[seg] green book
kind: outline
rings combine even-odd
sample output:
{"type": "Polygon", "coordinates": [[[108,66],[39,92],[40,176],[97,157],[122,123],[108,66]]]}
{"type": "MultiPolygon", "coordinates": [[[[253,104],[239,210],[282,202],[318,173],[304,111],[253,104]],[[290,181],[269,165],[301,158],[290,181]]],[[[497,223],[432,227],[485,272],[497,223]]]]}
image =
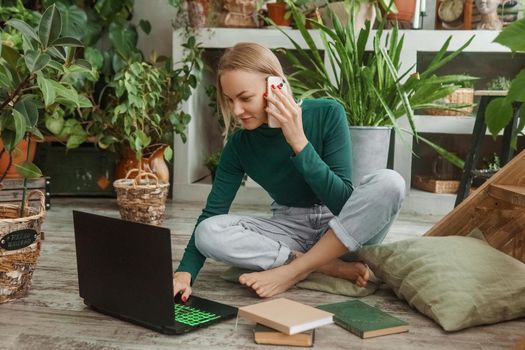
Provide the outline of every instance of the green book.
{"type": "Polygon", "coordinates": [[[334,322],[338,325],[346,329],[362,338],[367,338],[391,334],[406,332],[408,331],[408,323],[377,308],[369,305],[358,300],[350,300],[348,301],[317,306],[317,308],[327,311],[334,314],[334,322]]]}

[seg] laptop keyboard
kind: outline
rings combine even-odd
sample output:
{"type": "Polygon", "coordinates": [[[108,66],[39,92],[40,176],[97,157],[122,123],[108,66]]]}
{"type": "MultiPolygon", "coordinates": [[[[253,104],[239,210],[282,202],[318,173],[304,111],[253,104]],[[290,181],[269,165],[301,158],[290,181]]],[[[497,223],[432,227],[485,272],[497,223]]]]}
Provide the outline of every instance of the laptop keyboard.
{"type": "Polygon", "coordinates": [[[175,319],[176,321],[187,325],[194,326],[201,324],[220,318],[220,316],[212,313],[203,311],[192,307],[186,306],[179,304],[175,304],[175,319]]]}

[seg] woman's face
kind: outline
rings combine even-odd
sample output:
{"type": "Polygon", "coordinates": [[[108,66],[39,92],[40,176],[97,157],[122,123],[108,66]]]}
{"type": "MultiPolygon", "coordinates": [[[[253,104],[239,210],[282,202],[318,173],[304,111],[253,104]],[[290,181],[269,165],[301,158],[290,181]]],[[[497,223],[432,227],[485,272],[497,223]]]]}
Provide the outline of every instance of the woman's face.
{"type": "Polygon", "coordinates": [[[238,70],[231,70],[221,74],[220,81],[225,99],[230,103],[231,110],[244,129],[251,130],[255,129],[265,123],[267,123],[267,115],[265,111],[266,103],[265,99],[263,95],[266,91],[266,75],[261,73],[238,70]]]}
{"type": "Polygon", "coordinates": [[[481,14],[487,14],[496,11],[498,6],[500,2],[500,0],[476,0],[476,6],[481,14]]]}

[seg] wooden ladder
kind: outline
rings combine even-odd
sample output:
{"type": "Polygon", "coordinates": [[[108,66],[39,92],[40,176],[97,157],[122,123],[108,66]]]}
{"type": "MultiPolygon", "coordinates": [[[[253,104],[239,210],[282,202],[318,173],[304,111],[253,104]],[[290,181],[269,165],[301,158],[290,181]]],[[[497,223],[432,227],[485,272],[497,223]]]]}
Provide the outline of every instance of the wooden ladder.
{"type": "Polygon", "coordinates": [[[468,235],[472,230],[477,228],[482,231],[488,243],[495,248],[525,263],[525,150],[515,157],[436,224],[424,236],[429,236],[468,235]]]}

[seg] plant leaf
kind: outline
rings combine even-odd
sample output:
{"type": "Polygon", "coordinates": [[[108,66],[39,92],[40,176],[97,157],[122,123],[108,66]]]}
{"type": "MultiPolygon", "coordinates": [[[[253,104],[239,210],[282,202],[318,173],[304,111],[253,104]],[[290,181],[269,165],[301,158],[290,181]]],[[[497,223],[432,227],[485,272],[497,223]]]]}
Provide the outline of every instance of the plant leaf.
{"type": "Polygon", "coordinates": [[[63,85],[58,82],[51,80],[49,80],[49,81],[58,97],[63,97],[65,100],[75,104],[78,108],[79,106],[79,96],[77,92],[74,88],[67,87],[63,85]]]}
{"type": "Polygon", "coordinates": [[[80,40],[83,38],[86,28],[88,28],[87,15],[85,11],[76,5],[72,5],[68,6],[66,4],[57,1],[56,3],[57,7],[61,14],[62,24],[62,34],[80,40]]]}
{"type": "Polygon", "coordinates": [[[86,141],[87,137],[87,135],[85,134],[74,134],[70,136],[67,141],[66,146],[69,149],[77,148],[78,146],[86,141]]]}
{"type": "Polygon", "coordinates": [[[26,65],[31,73],[34,73],[41,70],[42,69],[48,64],[51,58],[50,57],[47,53],[43,53],[34,51],[28,51],[24,56],[24,58],[26,65]]]}
{"type": "Polygon", "coordinates": [[[109,38],[117,52],[122,58],[126,60],[131,57],[136,48],[138,37],[137,33],[135,29],[129,25],[126,26],[112,22],[109,27],[109,38]]]}
{"type": "Polygon", "coordinates": [[[142,29],[145,34],[150,34],[151,30],[151,23],[149,21],[140,19],[142,20],[139,21],[139,25],[141,29],[142,29]]]}
{"type": "Polygon", "coordinates": [[[29,161],[25,161],[21,163],[16,165],[16,169],[19,174],[24,178],[32,179],[35,178],[39,178],[43,176],[43,175],[40,169],[33,163],[29,161]]]}
{"type": "Polygon", "coordinates": [[[36,33],[34,29],[26,23],[24,21],[16,19],[12,19],[8,21],[7,20],[6,24],[11,26],[19,31],[25,36],[29,39],[33,39],[37,41],[38,42],[40,42],[40,40],[36,33]]]}
{"type": "Polygon", "coordinates": [[[513,116],[513,112],[512,105],[506,98],[496,98],[491,101],[488,105],[486,109],[485,116],[485,121],[489,130],[494,138],[496,137],[501,130],[509,123],[513,116]]]}
{"type": "Polygon", "coordinates": [[[102,67],[104,63],[104,57],[100,50],[97,49],[92,47],[86,47],[84,51],[84,56],[87,61],[91,64],[91,66],[98,70],[100,70],[102,67]]]}
{"type": "Polygon", "coordinates": [[[14,109],[12,110],[12,114],[13,120],[12,118],[15,135],[14,141],[13,141],[15,146],[24,138],[27,130],[26,118],[18,110],[14,109]]]}
{"type": "Polygon", "coordinates": [[[20,54],[14,49],[6,45],[2,44],[1,45],[1,52],[0,57],[1,57],[12,67],[16,67],[19,57],[20,59],[20,54]]]}
{"type": "Polygon", "coordinates": [[[38,120],[38,110],[36,105],[32,98],[22,98],[15,104],[14,109],[21,113],[20,114],[24,116],[27,126],[31,128],[35,127],[38,120]]]}
{"type": "Polygon", "coordinates": [[[170,161],[172,159],[173,155],[173,151],[170,145],[164,149],[164,157],[166,161],[170,161]]]}
{"type": "Polygon", "coordinates": [[[10,72],[7,68],[2,65],[0,65],[0,87],[4,87],[8,89],[9,90],[14,90],[14,88],[12,76],[10,72]]]}
{"type": "Polygon", "coordinates": [[[507,99],[510,101],[514,101],[525,102],[525,69],[524,69],[520,71],[520,72],[511,82],[511,84],[510,88],[508,92],[507,99]]]}
{"type": "Polygon", "coordinates": [[[46,48],[50,45],[49,44],[59,38],[62,29],[62,25],[60,13],[57,9],[55,5],[51,5],[53,6],[48,7],[42,16],[39,24],[38,31],[38,35],[40,39],[40,43],[46,48]]]}
{"type": "Polygon", "coordinates": [[[51,42],[49,46],[55,47],[56,46],[77,47],[82,47],[84,46],[82,42],[72,37],[62,37],[58,38],[52,42],[51,42]]]}
{"type": "Polygon", "coordinates": [[[44,103],[45,107],[48,107],[55,102],[56,98],[56,93],[50,80],[46,79],[43,75],[39,74],[38,76],[37,74],[37,83],[43,95],[44,99],[44,103]]]}
{"type": "Polygon", "coordinates": [[[64,126],[64,118],[57,113],[52,113],[54,114],[50,114],[46,115],[45,120],[45,125],[48,130],[55,135],[59,135],[61,133],[64,126]]]}
{"type": "Polygon", "coordinates": [[[525,33],[525,19],[521,19],[514,22],[509,25],[496,37],[494,41],[505,46],[509,48],[513,51],[525,51],[525,40],[523,40],[525,33]]]}

